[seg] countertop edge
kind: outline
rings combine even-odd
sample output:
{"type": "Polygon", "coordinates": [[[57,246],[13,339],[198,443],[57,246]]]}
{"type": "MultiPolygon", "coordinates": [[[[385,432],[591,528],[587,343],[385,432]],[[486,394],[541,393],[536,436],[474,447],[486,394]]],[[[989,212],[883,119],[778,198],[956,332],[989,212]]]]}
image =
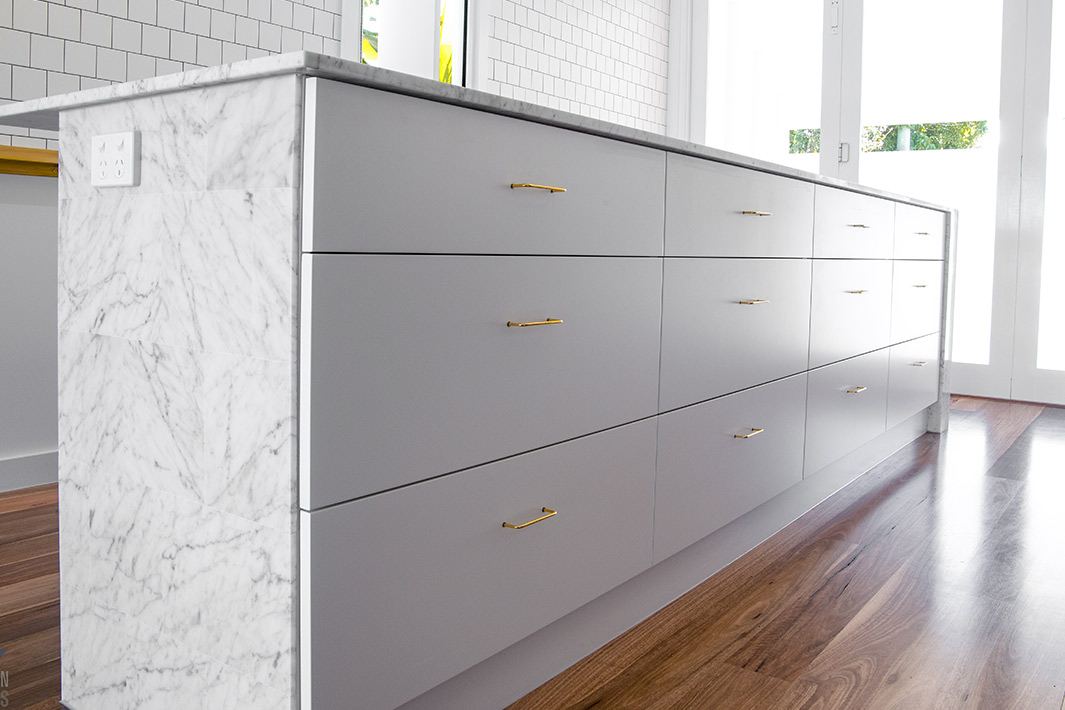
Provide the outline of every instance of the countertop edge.
{"type": "Polygon", "coordinates": [[[62,111],[209,86],[292,74],[330,79],[452,104],[544,124],[776,175],[843,189],[951,213],[951,208],[903,195],[793,168],[683,140],[475,90],[459,87],[313,52],[300,51],[167,75],[0,106],[0,125],[49,130],[59,130],[59,115],[62,111]]]}

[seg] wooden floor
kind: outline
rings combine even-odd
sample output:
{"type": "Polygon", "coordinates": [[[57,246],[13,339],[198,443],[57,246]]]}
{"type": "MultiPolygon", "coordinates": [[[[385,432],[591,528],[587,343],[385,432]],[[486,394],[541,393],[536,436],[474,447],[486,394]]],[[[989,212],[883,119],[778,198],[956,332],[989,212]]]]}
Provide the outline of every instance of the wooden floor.
{"type": "MultiPolygon", "coordinates": [[[[942,437],[927,434],[684,597],[511,706],[509,710],[774,710],[985,708],[989,710],[1062,710],[1065,697],[1065,409],[958,398],[952,405],[951,431],[942,437]]],[[[59,710],[58,533],[55,485],[0,494],[0,650],[0,670],[8,673],[11,710],[59,710]]]]}
{"type": "Polygon", "coordinates": [[[954,400],[949,434],[924,436],[707,582],[514,704],[508,710],[619,710],[926,709],[1061,710],[1065,696],[1065,409],[974,399],[954,400]]]}
{"type": "Polygon", "coordinates": [[[56,484],[0,493],[0,650],[5,651],[0,657],[0,706],[13,710],[58,710],[60,689],[58,501],[56,484]],[[7,692],[7,705],[4,701],[3,691],[7,692]],[[7,686],[3,687],[5,671],[7,686]]]}

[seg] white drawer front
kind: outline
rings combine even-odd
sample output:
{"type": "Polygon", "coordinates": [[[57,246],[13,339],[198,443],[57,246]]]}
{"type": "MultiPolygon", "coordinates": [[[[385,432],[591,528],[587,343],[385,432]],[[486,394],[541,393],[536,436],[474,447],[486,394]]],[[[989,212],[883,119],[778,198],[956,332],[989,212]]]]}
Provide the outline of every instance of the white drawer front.
{"type": "Polygon", "coordinates": [[[810,475],[886,431],[886,419],[889,349],[880,350],[809,372],[804,475],[810,475]]]}
{"type": "Polygon", "coordinates": [[[663,152],[607,139],[373,89],[312,78],[308,85],[307,158],[305,162],[304,251],[608,255],[658,255],[662,254],[665,156],[663,152]],[[512,183],[564,188],[565,193],[527,187],[512,188],[512,183]],[[353,132],[373,138],[365,141],[350,141],[353,132]]]}
{"type": "Polygon", "coordinates": [[[812,248],[814,188],[810,183],[670,153],[667,158],[666,223],[665,254],[681,256],[757,256],[810,257],[812,248]]]}
{"type": "Polygon", "coordinates": [[[918,339],[895,345],[890,348],[890,364],[887,424],[888,429],[893,427],[932,404],[938,399],[939,368],[939,334],[935,333],[918,339]]]}
{"type": "Polygon", "coordinates": [[[944,242],[946,226],[946,214],[935,210],[897,203],[895,217],[894,259],[944,259],[944,242]]]}
{"type": "Polygon", "coordinates": [[[659,448],[655,503],[654,561],[659,562],[768,500],[801,480],[804,439],[804,420],[807,375],[802,374],[712,401],[662,415],[659,420],[659,448]]]}
{"type": "Polygon", "coordinates": [[[883,347],[890,343],[892,268],[891,261],[839,260],[815,260],[813,266],[810,348],[810,366],[815,367],[883,347]]]}
{"type": "Polygon", "coordinates": [[[891,342],[896,343],[939,331],[941,327],[941,302],[943,262],[937,261],[895,261],[893,275],[891,330],[891,342]]]}
{"type": "Polygon", "coordinates": [[[818,185],[815,191],[814,234],[814,257],[842,258],[891,259],[893,252],[894,224],[894,202],[834,188],[818,185]]]}
{"type": "Polygon", "coordinates": [[[775,260],[678,258],[665,260],[664,281],[660,409],[665,411],[806,370],[808,357],[811,261],[796,259],[775,260]]]}
{"type": "Polygon", "coordinates": [[[656,259],[363,255],[304,255],[301,348],[301,507],[312,509],[396,487],[656,414],[661,302],[661,262],[656,259]],[[506,323],[533,323],[550,319],[563,323],[511,328],[506,323]]]}
{"type": "Polygon", "coordinates": [[[650,566],[655,462],[655,421],[648,420],[447,477],[313,513],[302,513],[304,603],[310,612],[304,619],[303,656],[305,682],[311,683],[312,710],[329,710],[356,706],[362,710],[390,710],[579,607],[650,566]],[[503,528],[502,522],[518,525],[543,516],[545,507],[558,514],[521,530],[503,528]]]}

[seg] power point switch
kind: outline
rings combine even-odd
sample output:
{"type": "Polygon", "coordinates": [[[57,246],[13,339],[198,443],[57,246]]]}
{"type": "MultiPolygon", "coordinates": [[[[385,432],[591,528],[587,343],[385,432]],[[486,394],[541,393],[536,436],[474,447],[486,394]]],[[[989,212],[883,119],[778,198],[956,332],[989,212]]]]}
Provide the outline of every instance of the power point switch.
{"type": "Polygon", "coordinates": [[[140,160],[140,136],[138,130],[120,133],[93,136],[91,147],[91,185],[97,187],[115,187],[120,186],[131,187],[139,184],[140,160]]]}

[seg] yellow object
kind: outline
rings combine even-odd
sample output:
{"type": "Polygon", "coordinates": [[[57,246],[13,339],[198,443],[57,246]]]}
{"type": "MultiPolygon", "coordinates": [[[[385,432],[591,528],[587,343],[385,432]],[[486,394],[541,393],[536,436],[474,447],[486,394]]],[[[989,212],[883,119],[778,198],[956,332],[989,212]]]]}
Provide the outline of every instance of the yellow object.
{"type": "Polygon", "coordinates": [[[12,146],[0,146],[0,173],[52,177],[58,177],[58,151],[12,146]]]}
{"type": "Polygon", "coordinates": [[[562,324],[564,320],[558,319],[552,319],[548,318],[543,321],[533,322],[507,322],[507,327],[524,327],[545,325],[562,324]]]}
{"type": "Polygon", "coordinates": [[[566,192],[566,188],[557,187],[537,184],[523,183],[513,183],[509,186],[513,189],[516,188],[530,188],[546,190],[550,191],[551,193],[560,192],[566,192]]]}
{"type": "Polygon", "coordinates": [[[526,523],[518,525],[515,525],[505,522],[501,525],[505,528],[520,530],[547,519],[556,515],[558,511],[551,510],[544,507],[541,512],[547,513],[547,514],[526,523]]]}

